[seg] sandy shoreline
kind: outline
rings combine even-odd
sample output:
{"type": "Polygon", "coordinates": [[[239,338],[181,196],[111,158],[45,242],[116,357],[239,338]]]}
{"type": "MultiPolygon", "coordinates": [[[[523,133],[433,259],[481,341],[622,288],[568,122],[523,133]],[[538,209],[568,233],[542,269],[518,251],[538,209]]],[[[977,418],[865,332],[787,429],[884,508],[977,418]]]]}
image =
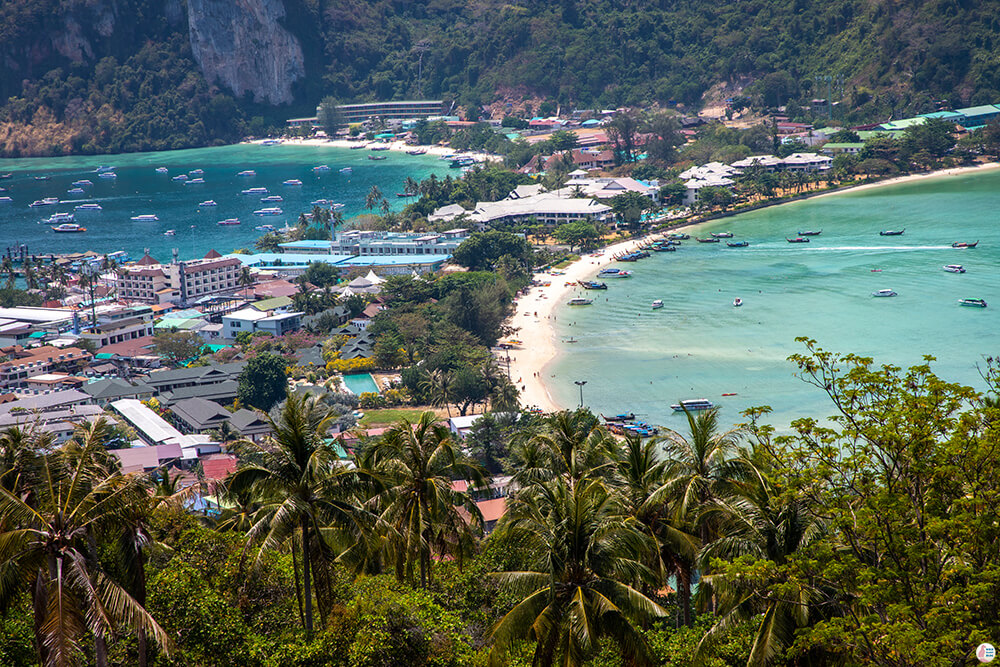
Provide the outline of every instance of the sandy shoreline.
{"type": "MultiPolygon", "coordinates": [[[[537,406],[547,413],[573,407],[556,403],[545,384],[552,363],[557,357],[564,343],[557,338],[553,319],[557,305],[568,300],[574,289],[585,292],[575,286],[576,281],[592,279],[599,270],[613,261],[614,255],[649,241],[649,236],[623,242],[604,248],[600,256],[585,255],[562,271],[563,275],[540,273],[534,276],[541,281],[552,281],[549,287],[532,287],[516,301],[515,314],[506,322],[517,331],[513,337],[524,343],[510,351],[510,375],[521,391],[521,403],[525,406],[537,406]]],[[[999,163],[986,163],[980,165],[941,170],[924,174],[915,174],[854,186],[816,195],[811,199],[929,179],[970,174],[998,168],[999,163]]],[[[675,230],[694,228],[712,220],[679,226],[675,230]]],[[[781,202],[774,205],[790,204],[795,202],[781,202]]]]}
{"type": "MultiPolygon", "coordinates": [[[[503,157],[493,154],[475,151],[457,151],[446,146],[430,145],[410,145],[403,141],[395,141],[387,143],[381,143],[372,141],[365,144],[373,144],[377,143],[381,146],[388,146],[388,151],[397,152],[405,152],[419,149],[425,151],[427,155],[439,156],[452,155],[457,153],[470,156],[480,162],[495,161],[503,161],[503,157]]],[[[338,148],[350,148],[357,146],[360,142],[341,139],[332,140],[316,138],[305,139],[301,138],[282,139],[283,144],[302,146],[329,147],[338,148]]],[[[250,143],[260,143],[265,140],[255,140],[250,143]]]]}

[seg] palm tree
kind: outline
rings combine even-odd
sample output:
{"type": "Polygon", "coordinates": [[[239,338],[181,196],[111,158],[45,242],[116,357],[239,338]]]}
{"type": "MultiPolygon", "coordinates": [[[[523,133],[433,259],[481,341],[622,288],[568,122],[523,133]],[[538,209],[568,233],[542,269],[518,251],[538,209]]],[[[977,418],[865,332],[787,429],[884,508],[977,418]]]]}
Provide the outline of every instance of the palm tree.
{"type": "Polygon", "coordinates": [[[351,472],[337,464],[333,451],[326,442],[328,431],[335,414],[314,396],[290,394],[280,407],[276,418],[267,417],[273,435],[260,444],[241,440],[236,447],[243,465],[227,479],[228,493],[236,496],[247,495],[261,504],[248,535],[253,540],[260,540],[258,563],[264,554],[293,541],[301,551],[303,624],[310,638],[313,630],[312,567],[318,551],[328,549],[322,533],[329,519],[349,523],[354,512],[350,504],[340,501],[333,492],[341,478],[351,472]]]}
{"type": "Polygon", "coordinates": [[[248,298],[248,291],[255,283],[254,277],[249,267],[243,266],[240,270],[238,281],[239,285],[243,287],[244,295],[244,299],[248,298]]]}
{"type": "MultiPolygon", "coordinates": [[[[617,445],[613,437],[601,427],[590,412],[582,409],[574,412],[562,411],[548,417],[542,429],[531,438],[526,447],[520,447],[515,450],[532,458],[537,458],[537,454],[529,453],[528,449],[537,448],[543,453],[544,467],[540,472],[549,471],[541,478],[544,482],[558,475],[564,475],[576,480],[586,477],[610,477],[613,465],[611,454],[617,445]]],[[[524,486],[531,483],[530,474],[521,475],[533,468],[520,468],[516,476],[519,485],[524,486]]]]}
{"type": "Polygon", "coordinates": [[[437,407],[443,405],[446,407],[449,418],[451,417],[450,406],[453,396],[453,376],[449,373],[441,369],[437,369],[430,371],[427,377],[421,383],[421,389],[428,394],[432,406],[437,407]]]}
{"type": "Polygon", "coordinates": [[[404,192],[407,194],[417,194],[421,185],[416,180],[411,177],[407,177],[404,181],[404,192]]]}
{"type": "Polygon", "coordinates": [[[421,587],[426,587],[431,575],[432,556],[452,553],[461,558],[471,543],[475,532],[482,529],[482,516],[470,495],[453,489],[452,479],[465,479],[479,488],[485,487],[484,470],[477,464],[463,461],[458,445],[451,439],[449,430],[438,422],[435,414],[426,410],[415,424],[403,419],[391,428],[372,448],[366,462],[367,471],[380,481],[382,488],[367,502],[367,509],[378,516],[380,526],[389,531],[388,547],[399,579],[413,580],[414,565],[418,565],[421,587]]]}
{"type": "Polygon", "coordinates": [[[615,496],[601,480],[592,478],[577,480],[560,477],[522,492],[508,502],[508,511],[498,530],[525,545],[533,570],[497,573],[501,585],[520,600],[492,629],[491,664],[503,664],[506,653],[519,640],[535,640],[533,664],[546,667],[556,664],[572,667],[583,665],[598,649],[601,639],[611,640],[619,645],[624,665],[653,665],[650,649],[635,624],[667,614],[665,610],[632,586],[637,583],[653,583],[653,573],[643,563],[644,555],[654,548],[651,539],[624,513],[615,496]]]}
{"type": "Polygon", "coordinates": [[[106,665],[105,638],[122,628],[151,635],[164,650],[169,650],[169,637],[137,600],[109,576],[97,558],[98,539],[115,533],[128,521],[134,505],[142,503],[146,493],[133,477],[120,474],[116,461],[104,449],[103,438],[108,426],[103,419],[88,425],[60,449],[40,452],[32,473],[33,482],[30,494],[16,494],[0,487],[0,525],[5,526],[0,541],[0,608],[5,608],[21,591],[30,591],[33,598],[35,643],[41,665],[75,665],[84,661],[84,644],[91,635],[95,639],[95,663],[106,665]]]}
{"type": "Polygon", "coordinates": [[[7,275],[5,286],[6,289],[13,289],[15,285],[16,273],[10,256],[4,256],[0,264],[0,274],[5,274],[7,275]]]}
{"type": "Polygon", "coordinates": [[[371,211],[379,207],[380,203],[385,199],[379,188],[375,185],[373,185],[365,197],[365,209],[371,211]]]}
{"type": "MultiPolygon", "coordinates": [[[[714,502],[711,512],[719,514],[725,529],[725,535],[704,547],[700,555],[702,563],[714,558],[731,559],[746,555],[783,566],[794,553],[826,535],[825,526],[812,514],[803,496],[786,497],[782,495],[765,473],[754,467],[748,482],[738,485],[736,492],[728,498],[714,502]]],[[[699,652],[712,643],[716,636],[735,622],[753,620],[757,625],[751,652],[747,662],[748,666],[767,664],[791,645],[796,630],[809,624],[818,614],[818,602],[827,599],[829,592],[814,587],[800,586],[793,595],[771,596],[770,589],[776,582],[760,577],[744,577],[728,573],[704,576],[698,596],[714,595],[718,601],[719,619],[700,643],[699,652]]]]}
{"type": "MultiPolygon", "coordinates": [[[[664,443],[669,465],[676,523],[690,523],[690,529],[696,531],[702,545],[708,544],[718,532],[713,514],[698,514],[711,503],[730,494],[735,481],[743,478],[746,472],[745,462],[734,455],[739,429],[719,432],[718,408],[714,408],[695,416],[685,410],[690,434],[686,437],[675,431],[667,431],[664,443]]],[[[694,562],[680,571],[678,579],[678,594],[685,625],[690,625],[690,590],[694,562]]]]}

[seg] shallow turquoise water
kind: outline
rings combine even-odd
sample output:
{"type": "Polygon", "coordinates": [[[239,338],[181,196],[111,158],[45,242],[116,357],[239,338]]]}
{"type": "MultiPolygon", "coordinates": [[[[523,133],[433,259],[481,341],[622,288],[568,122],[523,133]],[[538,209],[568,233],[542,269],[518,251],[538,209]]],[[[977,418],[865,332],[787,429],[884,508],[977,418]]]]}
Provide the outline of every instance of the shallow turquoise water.
{"type": "Polygon", "coordinates": [[[788,355],[805,350],[796,336],[813,337],[824,349],[868,355],[880,362],[908,366],[921,363],[922,354],[936,355],[935,370],[944,378],[982,388],[977,368],[986,355],[995,354],[1000,317],[1000,228],[1000,171],[959,177],[947,177],[799,202],[713,222],[698,228],[697,236],[728,229],[752,244],[744,250],[687,241],[677,253],[659,253],[637,263],[616,265],[634,270],[632,279],[607,281],[610,287],[589,308],[558,308],[557,335],[579,339],[545,370],[547,385],[558,403],[572,407],[580,401],[574,380],[586,380],[584,399],[594,410],[608,414],[630,409],[648,420],[681,429],[684,417],[672,414],[668,405],[687,398],[707,398],[722,406],[726,423],[740,422],[739,410],[766,404],[775,409],[770,422],[782,426],[797,416],[829,416],[834,410],[826,395],[795,377],[788,355]],[[808,244],[789,244],[784,240],[802,230],[823,230],[808,244]],[[991,305],[986,309],[959,307],[958,298],[985,298],[991,305]],[[968,271],[960,276],[942,271],[943,264],[962,263],[968,271]],[[965,251],[950,248],[952,241],[979,241],[979,247],[965,251]],[[872,298],[870,292],[887,287],[897,291],[898,298],[872,298]],[[906,228],[903,237],[880,237],[879,230],[906,228]],[[664,299],[664,309],[650,310],[653,299],[664,299]],[[733,298],[742,297],[744,306],[733,308],[733,298]]]}
{"type": "Polygon", "coordinates": [[[168,260],[172,248],[178,248],[181,259],[202,256],[212,247],[224,253],[239,247],[250,247],[261,233],[254,226],[294,224],[300,212],[310,212],[314,200],[327,199],[345,204],[345,218],[364,212],[364,200],[372,185],[377,185],[395,209],[401,208],[407,200],[395,197],[407,176],[420,180],[435,172],[441,177],[449,172],[448,164],[431,156],[413,156],[391,151],[380,152],[385,161],[369,161],[369,151],[330,147],[237,145],[213,148],[110,156],[0,160],[0,174],[13,174],[0,184],[14,201],[0,204],[0,253],[13,244],[26,243],[31,253],[126,250],[136,260],[147,247],[157,259],[168,260]],[[76,213],[76,221],[89,230],[82,234],[56,234],[38,222],[56,212],[73,212],[75,204],[98,202],[104,211],[76,213]],[[203,169],[205,185],[185,185],[170,178],[195,169],[203,169]],[[241,190],[260,186],[285,199],[279,203],[261,203],[261,195],[240,195],[241,190]],[[84,195],[67,195],[73,181],[87,179],[93,182],[84,195]],[[116,166],[117,180],[100,179],[93,170],[100,165],[116,166]],[[271,206],[283,208],[284,216],[256,217],[252,211],[271,206]],[[61,205],[30,208],[30,202],[47,197],[60,197],[61,205]],[[131,216],[155,213],[160,222],[132,222],[131,216]],[[240,226],[217,226],[219,219],[240,218],[240,226]],[[214,199],[219,206],[198,209],[199,202],[214,199]],[[330,172],[314,173],[312,167],[325,164],[332,168],[330,172]],[[239,171],[255,169],[256,177],[236,177],[239,171]],[[303,186],[282,186],[283,180],[300,179],[303,186]],[[166,166],[170,174],[156,174],[155,167],[166,166]],[[341,175],[338,170],[348,165],[354,173],[341,175]],[[36,176],[48,176],[50,180],[36,181],[36,176]],[[176,236],[162,235],[172,228],[176,236]]]}
{"type": "Polygon", "coordinates": [[[360,374],[344,375],[343,378],[344,385],[354,394],[359,395],[366,392],[379,393],[378,386],[371,374],[360,374]]]}

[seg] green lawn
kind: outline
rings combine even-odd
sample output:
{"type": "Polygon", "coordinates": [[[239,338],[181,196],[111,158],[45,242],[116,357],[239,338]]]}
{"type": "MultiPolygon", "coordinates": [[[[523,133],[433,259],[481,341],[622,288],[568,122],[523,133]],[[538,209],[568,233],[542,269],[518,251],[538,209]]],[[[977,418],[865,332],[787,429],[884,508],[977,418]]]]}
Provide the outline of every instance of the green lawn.
{"type": "Polygon", "coordinates": [[[390,425],[404,418],[412,422],[418,421],[423,411],[420,409],[376,409],[372,410],[362,410],[365,416],[359,421],[360,425],[367,427],[390,425]]]}

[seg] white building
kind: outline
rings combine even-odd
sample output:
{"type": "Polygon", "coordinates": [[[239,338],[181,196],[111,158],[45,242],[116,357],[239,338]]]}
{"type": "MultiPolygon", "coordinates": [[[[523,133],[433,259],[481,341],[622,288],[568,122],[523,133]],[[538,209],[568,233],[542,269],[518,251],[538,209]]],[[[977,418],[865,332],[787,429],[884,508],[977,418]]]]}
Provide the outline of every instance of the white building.
{"type": "Polygon", "coordinates": [[[514,223],[533,219],[542,224],[555,225],[576,220],[591,219],[604,222],[612,217],[611,207],[591,198],[576,198],[570,188],[552,192],[540,192],[541,186],[520,186],[505,199],[495,202],[479,202],[471,212],[463,209],[460,213],[452,206],[437,209],[428,219],[432,221],[447,221],[464,214],[472,222],[483,224],[514,223]]]}
{"type": "Polygon", "coordinates": [[[241,264],[237,259],[223,257],[213,249],[202,259],[172,262],[168,264],[161,264],[147,254],[136,264],[119,269],[118,290],[119,297],[127,300],[156,304],[170,302],[186,303],[213,294],[235,293],[239,288],[239,279],[241,264]]]}
{"type": "Polygon", "coordinates": [[[259,331],[269,333],[275,336],[280,336],[300,328],[302,312],[293,312],[277,313],[273,311],[262,311],[249,307],[222,316],[223,338],[234,340],[239,333],[244,332],[253,333],[259,331]]]}

